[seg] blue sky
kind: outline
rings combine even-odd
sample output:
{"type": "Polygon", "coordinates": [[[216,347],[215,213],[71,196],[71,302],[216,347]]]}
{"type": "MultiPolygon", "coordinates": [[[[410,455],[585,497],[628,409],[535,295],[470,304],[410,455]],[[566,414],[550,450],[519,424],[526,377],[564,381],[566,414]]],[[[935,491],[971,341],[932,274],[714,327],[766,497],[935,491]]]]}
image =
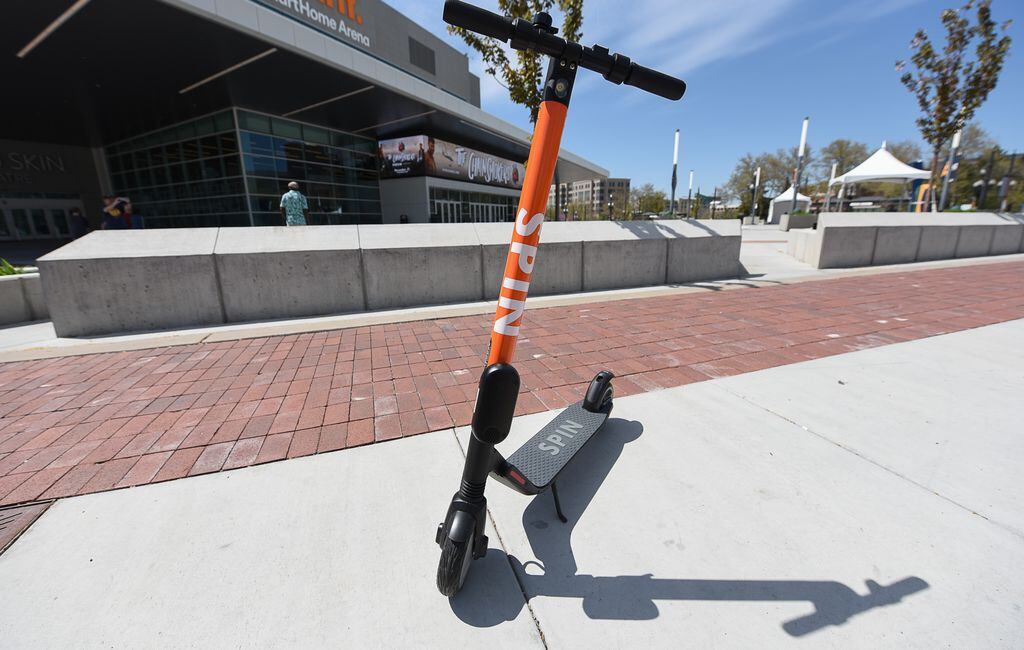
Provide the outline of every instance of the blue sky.
{"type": "MultiPolygon", "coordinates": [[[[598,42],[641,63],[680,76],[688,83],[687,95],[679,102],[669,102],[632,88],[615,86],[584,70],[578,79],[563,146],[608,168],[613,176],[631,177],[635,186],[648,181],[668,191],[674,128],[681,129],[680,185],[685,196],[688,170],[695,169],[695,183],[707,192],[726,181],[740,155],[797,145],[803,116],[811,116],[809,142],[813,147],[841,137],[862,141],[874,148],[884,140],[920,140],[914,122],[918,114],[915,99],[900,84],[893,62],[909,57],[909,42],[917,28],[924,27],[933,38],[941,36],[940,11],[963,4],[960,0],[585,0],[583,43],[598,42]]],[[[1014,19],[1010,32],[1015,41],[998,85],[975,119],[1006,148],[1024,151],[1024,1],[993,0],[993,12],[996,20],[1014,19]]],[[[526,110],[509,102],[505,90],[486,77],[473,51],[445,32],[440,0],[387,0],[391,5],[471,56],[471,69],[481,76],[482,108],[521,127],[530,128],[526,110]]],[[[476,0],[478,5],[496,9],[494,0],[476,0]]]]}

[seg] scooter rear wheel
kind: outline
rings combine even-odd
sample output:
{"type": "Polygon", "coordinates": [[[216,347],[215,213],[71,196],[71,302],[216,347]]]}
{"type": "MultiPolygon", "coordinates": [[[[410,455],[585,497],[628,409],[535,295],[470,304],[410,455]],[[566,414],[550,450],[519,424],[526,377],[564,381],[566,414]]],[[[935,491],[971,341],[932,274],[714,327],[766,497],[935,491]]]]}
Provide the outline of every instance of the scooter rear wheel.
{"type": "Polygon", "coordinates": [[[442,594],[448,597],[453,597],[460,591],[464,583],[472,561],[472,551],[476,535],[471,534],[468,540],[464,542],[456,542],[446,535],[441,544],[441,554],[437,574],[437,587],[442,594]]]}

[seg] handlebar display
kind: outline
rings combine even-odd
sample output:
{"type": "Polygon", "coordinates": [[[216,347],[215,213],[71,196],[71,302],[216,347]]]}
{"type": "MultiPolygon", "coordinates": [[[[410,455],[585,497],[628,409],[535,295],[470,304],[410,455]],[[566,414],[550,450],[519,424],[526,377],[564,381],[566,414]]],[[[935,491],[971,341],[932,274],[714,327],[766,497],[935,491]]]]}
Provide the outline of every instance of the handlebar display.
{"type": "Polygon", "coordinates": [[[565,40],[523,19],[511,19],[458,0],[446,0],[442,18],[451,25],[510,43],[514,49],[527,49],[553,57],[560,58],[601,74],[612,83],[629,85],[674,101],[682,98],[687,85],[681,80],[661,72],[635,64],[626,56],[611,53],[605,48],[598,45],[588,47],[565,40]]]}

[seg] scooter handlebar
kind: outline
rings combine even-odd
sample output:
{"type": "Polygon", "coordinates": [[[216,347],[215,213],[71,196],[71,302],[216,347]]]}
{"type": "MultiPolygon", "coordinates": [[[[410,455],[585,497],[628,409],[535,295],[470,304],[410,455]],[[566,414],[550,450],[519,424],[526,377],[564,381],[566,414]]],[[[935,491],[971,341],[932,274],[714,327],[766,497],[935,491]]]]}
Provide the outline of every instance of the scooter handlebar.
{"type": "Polygon", "coordinates": [[[513,28],[512,20],[476,6],[457,0],[447,0],[444,5],[443,20],[451,25],[504,41],[508,41],[512,34],[513,28]]]}
{"type": "Polygon", "coordinates": [[[680,100],[686,89],[686,84],[681,80],[661,72],[632,63],[628,57],[609,53],[607,49],[599,46],[587,47],[567,41],[546,31],[540,30],[528,21],[520,19],[513,20],[459,0],[446,0],[443,15],[444,22],[505,42],[512,41],[512,47],[519,49],[529,49],[554,57],[565,57],[588,69],[598,72],[614,83],[626,84],[671,100],[680,100]]]}
{"type": "Polygon", "coordinates": [[[623,83],[674,101],[680,99],[686,91],[686,85],[684,81],[644,66],[632,64],[630,74],[623,83]]]}

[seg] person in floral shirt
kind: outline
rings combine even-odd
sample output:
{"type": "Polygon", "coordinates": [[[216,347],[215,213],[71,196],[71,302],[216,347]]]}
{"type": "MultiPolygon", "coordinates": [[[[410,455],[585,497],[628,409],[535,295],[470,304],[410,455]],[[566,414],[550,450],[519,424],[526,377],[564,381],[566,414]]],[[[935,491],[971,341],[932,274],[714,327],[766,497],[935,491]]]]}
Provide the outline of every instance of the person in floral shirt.
{"type": "Polygon", "coordinates": [[[307,219],[309,211],[308,201],[304,195],[299,192],[299,184],[293,181],[288,184],[289,191],[282,195],[280,205],[280,210],[287,226],[307,225],[307,219]]]}

